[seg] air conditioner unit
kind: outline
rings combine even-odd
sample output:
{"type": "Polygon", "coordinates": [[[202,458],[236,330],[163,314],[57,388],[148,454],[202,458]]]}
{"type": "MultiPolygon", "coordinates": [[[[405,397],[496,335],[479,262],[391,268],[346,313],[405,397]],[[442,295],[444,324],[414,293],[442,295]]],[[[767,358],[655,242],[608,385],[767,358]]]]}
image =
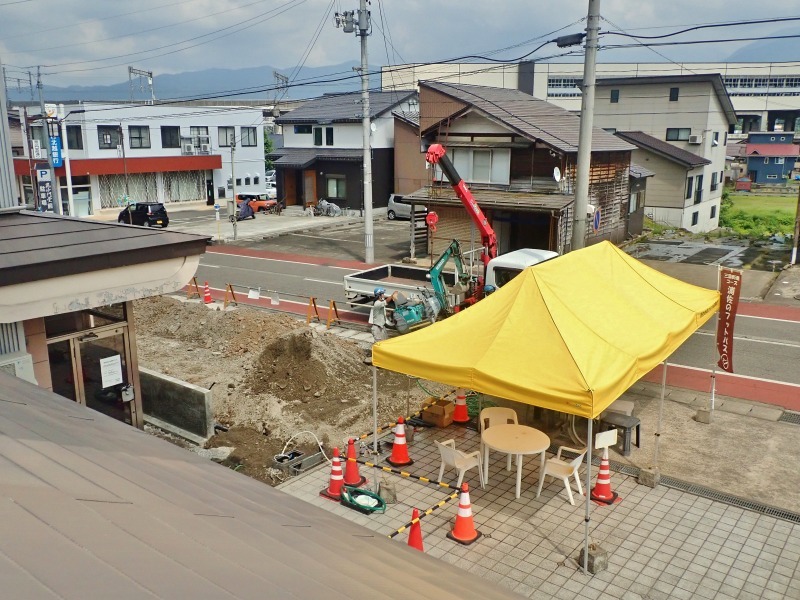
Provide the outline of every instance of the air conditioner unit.
{"type": "Polygon", "coordinates": [[[206,143],[202,143],[204,144],[200,144],[200,152],[202,153],[209,154],[211,151],[211,145],[206,143]]]}
{"type": "Polygon", "coordinates": [[[183,154],[186,154],[191,155],[195,153],[194,145],[191,143],[185,143],[183,144],[182,145],[182,150],[183,154]]]}
{"type": "Polygon", "coordinates": [[[688,144],[698,145],[702,144],[703,139],[701,135],[690,135],[688,139],[688,144]]]}
{"type": "Polygon", "coordinates": [[[0,370],[1,370],[11,375],[27,381],[36,385],[38,385],[34,375],[32,356],[30,354],[22,352],[18,352],[2,355],[0,355],[0,370]]]}

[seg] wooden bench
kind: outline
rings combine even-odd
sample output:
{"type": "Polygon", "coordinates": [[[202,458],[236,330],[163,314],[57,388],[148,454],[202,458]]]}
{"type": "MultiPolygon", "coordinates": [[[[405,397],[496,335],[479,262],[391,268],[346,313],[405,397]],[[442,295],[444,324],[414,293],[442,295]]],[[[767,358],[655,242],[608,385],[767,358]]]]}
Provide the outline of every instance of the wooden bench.
{"type": "Polygon", "coordinates": [[[640,445],[640,418],[610,411],[608,411],[602,415],[600,422],[600,431],[605,431],[614,428],[622,433],[622,456],[629,456],[631,452],[632,431],[636,429],[636,439],[635,444],[639,449],[640,445]]]}

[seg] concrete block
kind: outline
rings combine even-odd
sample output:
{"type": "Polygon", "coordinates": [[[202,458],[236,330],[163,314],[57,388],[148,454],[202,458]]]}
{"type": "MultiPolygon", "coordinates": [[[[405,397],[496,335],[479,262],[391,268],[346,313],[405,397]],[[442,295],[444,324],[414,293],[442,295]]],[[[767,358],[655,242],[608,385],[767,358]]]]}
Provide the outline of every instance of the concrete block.
{"type": "Polygon", "coordinates": [[[695,416],[695,421],[699,423],[707,424],[711,424],[713,412],[709,410],[700,409],[702,410],[698,410],[695,416]]]}
{"type": "Polygon", "coordinates": [[[740,415],[748,415],[751,411],[754,405],[750,403],[736,401],[728,398],[720,408],[722,411],[740,415]]]}
{"type": "Polygon", "coordinates": [[[145,418],[157,426],[162,427],[166,424],[168,430],[182,436],[181,429],[199,438],[205,440],[214,435],[214,420],[211,406],[212,398],[211,391],[178,379],[141,367],[139,368],[143,409],[145,418]]]}
{"type": "Polygon", "coordinates": [[[638,484],[653,488],[659,487],[660,479],[660,470],[657,468],[641,468],[637,480],[638,484]]]}
{"type": "Polygon", "coordinates": [[[757,405],[753,405],[749,415],[753,417],[774,422],[778,420],[784,412],[783,409],[773,407],[757,405]]]}
{"type": "MultiPolygon", "coordinates": [[[[608,568],[608,552],[596,544],[589,544],[587,565],[588,571],[594,575],[608,568]]],[[[579,569],[582,569],[584,564],[584,556],[585,548],[582,547],[577,559],[579,569]]]]}

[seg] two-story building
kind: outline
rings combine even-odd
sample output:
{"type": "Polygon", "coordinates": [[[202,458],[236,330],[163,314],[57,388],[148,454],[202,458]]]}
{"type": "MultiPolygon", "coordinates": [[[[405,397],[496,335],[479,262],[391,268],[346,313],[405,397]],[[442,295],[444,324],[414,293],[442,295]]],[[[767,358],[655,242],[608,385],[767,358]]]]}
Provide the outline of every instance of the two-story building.
{"type": "MultiPolygon", "coordinates": [[[[363,150],[362,101],[359,92],[324,96],[307,101],[299,107],[277,118],[275,122],[283,130],[283,147],[274,150],[271,156],[276,173],[278,197],[283,199],[286,206],[299,205],[304,207],[314,205],[321,199],[326,199],[344,208],[358,210],[363,209],[363,150]]],[[[372,199],[374,207],[385,207],[393,190],[394,138],[394,123],[393,110],[409,110],[417,105],[417,94],[413,91],[370,92],[372,199]]]]}
{"type": "MultiPolygon", "coordinates": [[[[430,236],[429,254],[435,256],[455,237],[467,248],[480,239],[469,216],[439,168],[427,169],[423,152],[432,142],[444,145],[458,173],[467,183],[497,235],[501,253],[522,248],[539,248],[563,252],[570,247],[573,221],[588,215],[574,215],[574,197],[580,118],[567,111],[518,90],[429,81],[421,81],[420,86],[420,107],[418,119],[413,114],[396,112],[396,190],[405,195],[405,202],[425,205],[438,216],[437,231],[430,236]]],[[[590,226],[587,244],[607,239],[617,242],[641,232],[641,208],[630,204],[631,178],[646,178],[650,172],[631,169],[631,153],[635,146],[600,129],[594,129],[592,142],[589,203],[597,209],[597,228],[590,226]]],[[[645,195],[638,186],[637,194],[645,195]]]]}
{"type": "Polygon", "coordinates": [[[764,133],[749,133],[745,149],[745,153],[747,161],[747,175],[753,184],[772,184],[785,183],[795,169],[795,165],[800,155],[800,147],[793,142],[793,132],[768,132],[764,133]]]}
{"type": "Polygon", "coordinates": [[[15,152],[14,165],[23,202],[37,205],[37,165],[46,165],[50,137],[60,137],[61,163],[54,171],[58,181],[55,197],[61,199],[62,213],[83,216],[124,205],[126,201],[157,201],[169,203],[207,200],[210,204],[238,193],[263,193],[266,189],[264,177],[264,118],[262,109],[255,107],[184,107],[156,105],[118,105],[81,103],[60,106],[56,117],[44,128],[38,110],[32,115],[28,109],[19,109],[20,121],[12,123],[12,138],[22,140],[15,152]]]}
{"type": "Polygon", "coordinates": [[[656,222],[697,232],[713,231],[718,225],[726,157],[727,131],[738,121],[720,74],[602,78],[597,80],[594,124],[637,146],[633,160],[656,173],[649,184],[644,213],[656,222]]]}

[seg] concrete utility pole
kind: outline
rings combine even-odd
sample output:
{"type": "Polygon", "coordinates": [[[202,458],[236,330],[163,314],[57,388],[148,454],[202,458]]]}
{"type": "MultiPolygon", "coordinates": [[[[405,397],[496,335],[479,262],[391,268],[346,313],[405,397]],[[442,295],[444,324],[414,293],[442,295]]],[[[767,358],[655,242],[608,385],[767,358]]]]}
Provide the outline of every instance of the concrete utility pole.
{"type": "Polygon", "coordinates": [[[228,200],[227,204],[228,214],[233,227],[233,236],[234,242],[237,238],[237,226],[236,203],[236,189],[235,166],[235,154],[236,144],[235,140],[231,140],[231,174],[232,198],[228,200]]]}
{"type": "Polygon", "coordinates": [[[58,182],[55,177],[53,162],[49,140],[50,136],[48,118],[47,120],[45,105],[43,95],[43,87],[41,77],[40,67],[37,67],[37,87],[39,96],[41,116],[42,129],[45,139],[42,146],[46,148],[46,153],[48,161],[49,176],[51,184],[51,190],[53,201],[53,209],[55,214],[61,214],[62,212],[58,182]]]}
{"type": "Polygon", "coordinates": [[[17,196],[14,183],[14,169],[11,145],[9,124],[8,119],[6,89],[4,84],[0,89],[0,208],[10,208],[17,205],[16,200],[17,196]]]}
{"type": "Polygon", "coordinates": [[[575,195],[575,208],[571,249],[575,250],[585,247],[589,209],[589,186],[591,163],[591,154],[594,100],[595,94],[595,72],[598,41],[600,10],[600,0],[589,0],[588,16],[587,20],[584,71],[581,108],[575,195]]]}
{"type": "Polygon", "coordinates": [[[361,51],[361,64],[360,68],[362,87],[362,123],[363,145],[363,191],[365,242],[365,261],[368,265],[374,262],[373,210],[372,201],[371,137],[371,127],[369,101],[369,83],[367,37],[371,31],[370,14],[367,8],[367,0],[360,0],[360,7],[358,11],[358,28],[355,30],[354,11],[346,11],[335,15],[337,27],[342,26],[344,33],[354,33],[360,37],[361,51]]]}
{"type": "Polygon", "coordinates": [[[800,236],[800,184],[798,187],[798,195],[796,211],[795,224],[793,240],[793,248],[792,248],[790,264],[793,265],[797,264],[798,244],[798,239],[800,236]]]}

